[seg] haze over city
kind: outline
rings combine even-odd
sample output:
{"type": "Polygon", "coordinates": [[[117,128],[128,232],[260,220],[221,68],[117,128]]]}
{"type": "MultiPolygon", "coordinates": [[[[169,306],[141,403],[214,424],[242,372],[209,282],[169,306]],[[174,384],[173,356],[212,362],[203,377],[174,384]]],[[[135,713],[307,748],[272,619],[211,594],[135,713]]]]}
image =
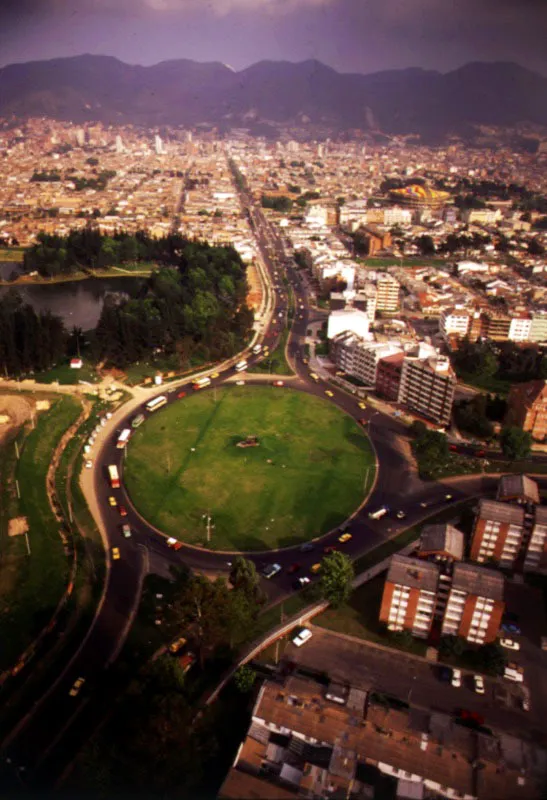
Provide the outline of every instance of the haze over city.
{"type": "Polygon", "coordinates": [[[261,59],[300,61],[314,57],[342,72],[365,72],[414,66],[446,72],[470,61],[511,60],[547,75],[547,17],[543,0],[461,0],[455,3],[442,3],[437,0],[218,0],[18,0],[6,0],[0,10],[0,65],[86,53],[111,55],[130,63],[149,65],[168,59],[189,58],[201,61],[221,61],[239,70],[261,59]]]}

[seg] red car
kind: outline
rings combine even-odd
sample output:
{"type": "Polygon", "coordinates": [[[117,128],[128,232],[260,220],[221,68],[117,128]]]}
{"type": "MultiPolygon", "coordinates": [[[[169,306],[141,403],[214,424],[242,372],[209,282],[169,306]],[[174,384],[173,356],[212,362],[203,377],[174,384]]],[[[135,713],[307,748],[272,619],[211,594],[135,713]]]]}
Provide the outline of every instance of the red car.
{"type": "Polygon", "coordinates": [[[365,418],[361,418],[359,421],[360,424],[364,426],[365,426],[369,423],[368,422],[365,418]]]}
{"type": "Polygon", "coordinates": [[[273,386],[279,387],[283,387],[284,385],[284,381],[280,380],[277,380],[273,382],[273,386]]]}
{"type": "Polygon", "coordinates": [[[323,550],[324,554],[329,554],[334,552],[338,550],[338,548],[334,546],[325,546],[323,550]]]}
{"type": "Polygon", "coordinates": [[[181,399],[187,396],[185,391],[181,391],[177,394],[177,398],[181,399]]]}
{"type": "Polygon", "coordinates": [[[289,574],[293,574],[297,572],[301,569],[301,564],[299,563],[293,563],[288,567],[287,571],[289,574]]]}
{"type": "Polygon", "coordinates": [[[127,510],[124,505],[119,505],[119,512],[122,517],[128,516],[127,515],[127,510]]]}

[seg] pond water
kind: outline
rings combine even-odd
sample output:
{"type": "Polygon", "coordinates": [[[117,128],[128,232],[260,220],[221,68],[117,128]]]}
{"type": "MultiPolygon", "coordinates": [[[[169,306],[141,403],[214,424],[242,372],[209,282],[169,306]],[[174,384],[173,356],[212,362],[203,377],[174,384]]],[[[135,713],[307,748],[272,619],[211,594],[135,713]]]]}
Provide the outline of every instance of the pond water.
{"type": "MultiPolygon", "coordinates": [[[[79,327],[86,331],[95,327],[99,319],[105,299],[108,295],[126,296],[140,279],[137,278],[89,278],[91,279],[46,285],[19,285],[12,287],[17,290],[25,302],[31,304],[37,312],[48,309],[54,314],[62,318],[68,330],[75,326],[79,327]]],[[[6,286],[0,286],[0,298],[11,288],[6,286]]]]}

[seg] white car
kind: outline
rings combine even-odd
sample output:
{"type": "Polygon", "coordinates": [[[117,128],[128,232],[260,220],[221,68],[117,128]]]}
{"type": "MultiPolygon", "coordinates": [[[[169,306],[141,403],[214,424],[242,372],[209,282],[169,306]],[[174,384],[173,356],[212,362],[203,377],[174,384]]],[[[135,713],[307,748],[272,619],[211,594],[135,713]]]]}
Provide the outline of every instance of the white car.
{"type": "Polygon", "coordinates": [[[456,688],[460,688],[462,683],[462,674],[460,669],[453,669],[451,679],[451,685],[456,688]]]}
{"type": "Polygon", "coordinates": [[[93,462],[90,460],[86,460],[85,464],[85,468],[90,469],[93,467],[93,462]]]}
{"type": "Polygon", "coordinates": [[[518,683],[523,683],[524,678],[523,673],[523,668],[518,665],[514,663],[509,663],[505,668],[503,677],[508,680],[518,683]]]}
{"type": "Polygon", "coordinates": [[[483,677],[480,675],[474,674],[473,679],[474,690],[477,694],[484,695],[485,693],[485,686],[483,677]]]}
{"type": "Polygon", "coordinates": [[[299,647],[306,643],[312,636],[312,631],[307,628],[302,628],[297,635],[293,636],[292,642],[295,646],[299,647]]]}
{"type": "Polygon", "coordinates": [[[243,380],[240,380],[236,381],[236,383],[237,386],[241,386],[245,385],[245,381],[243,380]]]}
{"type": "Polygon", "coordinates": [[[269,565],[264,569],[262,574],[266,579],[270,579],[276,575],[280,572],[282,568],[280,564],[275,563],[269,565]]]}
{"type": "Polygon", "coordinates": [[[501,638],[499,642],[501,646],[507,649],[516,651],[520,650],[520,643],[511,639],[505,638],[501,638]]]}

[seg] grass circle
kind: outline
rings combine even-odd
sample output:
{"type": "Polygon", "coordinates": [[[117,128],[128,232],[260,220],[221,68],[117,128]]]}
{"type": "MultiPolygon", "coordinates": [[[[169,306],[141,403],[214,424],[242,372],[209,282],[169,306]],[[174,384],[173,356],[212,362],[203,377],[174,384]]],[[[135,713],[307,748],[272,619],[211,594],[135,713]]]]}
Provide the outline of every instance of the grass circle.
{"type": "Polygon", "coordinates": [[[268,386],[234,386],[195,394],[174,403],[152,415],[134,434],[129,444],[124,470],[124,480],[132,501],[141,515],[158,529],[185,542],[218,550],[266,550],[294,545],[322,534],[344,521],[363,500],[365,478],[371,486],[375,458],[368,439],[354,420],[326,400],[288,389],[268,386]],[[259,447],[240,448],[236,445],[250,436],[258,437],[259,447]],[[208,513],[212,524],[210,542],[206,539],[208,513]]]}

